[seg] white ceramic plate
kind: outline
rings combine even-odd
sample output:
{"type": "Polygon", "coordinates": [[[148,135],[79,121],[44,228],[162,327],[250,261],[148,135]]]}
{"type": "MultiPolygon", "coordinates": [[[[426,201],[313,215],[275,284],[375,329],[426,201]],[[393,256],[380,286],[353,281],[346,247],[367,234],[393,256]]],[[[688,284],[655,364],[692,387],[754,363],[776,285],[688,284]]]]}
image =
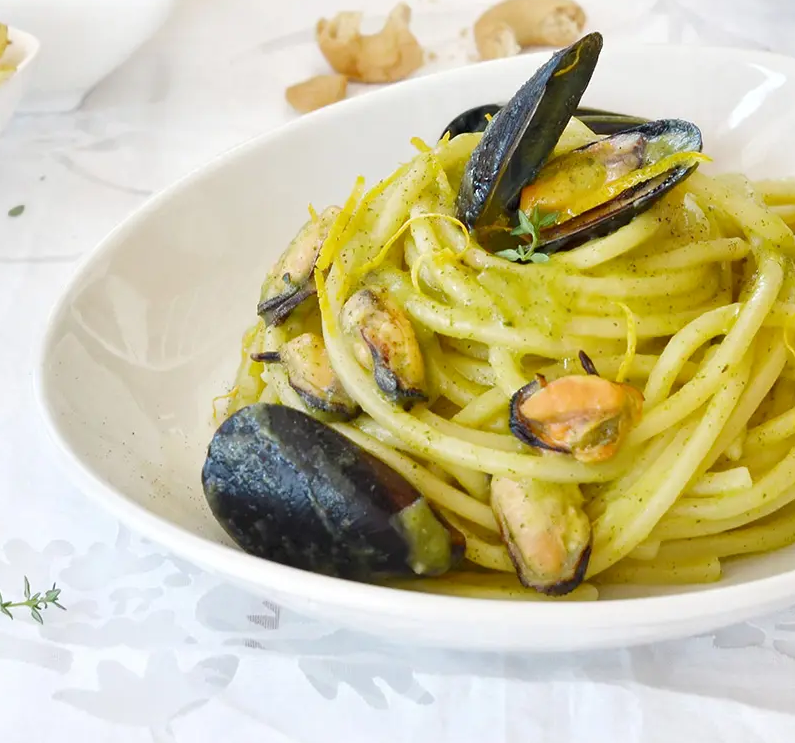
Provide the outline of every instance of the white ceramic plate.
{"type": "MultiPolygon", "coordinates": [[[[469,67],[412,81],[326,109],[235,149],[157,197],[112,233],[84,264],[54,312],[44,344],[37,382],[42,409],[70,478],[124,522],[193,561],[294,608],[395,639],[463,648],[562,650],[630,644],[699,633],[795,602],[795,549],[731,563],[719,585],[692,588],[636,589],[632,598],[614,593],[598,603],[513,603],[430,596],[341,581],[292,569],[249,556],[232,547],[204,503],[199,474],[211,433],[210,400],[230,382],[238,359],[240,334],[252,319],[262,277],[306,217],[307,206],[342,202],[360,172],[372,183],[412,155],[411,136],[433,140],[452,117],[472,105],[508,98],[549,55],[539,54],[469,67]]],[[[705,149],[723,170],[739,169],[753,177],[795,174],[795,60],[757,53],[689,48],[607,46],[582,103],[654,117],[684,117],[699,123],[705,135],[705,149]]]]}

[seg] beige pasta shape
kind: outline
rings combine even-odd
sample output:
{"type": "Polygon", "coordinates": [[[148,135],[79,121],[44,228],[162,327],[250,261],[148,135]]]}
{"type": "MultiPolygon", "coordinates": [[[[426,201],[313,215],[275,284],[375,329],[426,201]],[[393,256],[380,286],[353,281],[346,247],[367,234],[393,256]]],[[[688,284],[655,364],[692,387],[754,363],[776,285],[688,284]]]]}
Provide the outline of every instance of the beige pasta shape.
{"type": "Polygon", "coordinates": [[[373,35],[362,35],[360,31],[362,16],[361,12],[341,12],[331,20],[322,19],[317,23],[316,34],[318,44],[324,56],[335,71],[355,81],[370,83],[387,83],[403,79],[423,65],[423,50],[409,28],[411,9],[404,3],[400,3],[391,11],[382,30],[373,35]]]}
{"type": "Polygon", "coordinates": [[[571,44],[581,35],[586,19],[585,12],[579,5],[571,0],[506,0],[485,11],[475,23],[474,35],[480,58],[486,60],[512,56],[519,53],[522,48],[533,46],[565,46],[571,44]]]}
{"type": "Polygon", "coordinates": [[[286,100],[295,110],[301,113],[307,113],[339,101],[345,98],[346,94],[348,81],[345,75],[337,74],[329,74],[316,76],[289,87],[285,91],[286,100]]]}

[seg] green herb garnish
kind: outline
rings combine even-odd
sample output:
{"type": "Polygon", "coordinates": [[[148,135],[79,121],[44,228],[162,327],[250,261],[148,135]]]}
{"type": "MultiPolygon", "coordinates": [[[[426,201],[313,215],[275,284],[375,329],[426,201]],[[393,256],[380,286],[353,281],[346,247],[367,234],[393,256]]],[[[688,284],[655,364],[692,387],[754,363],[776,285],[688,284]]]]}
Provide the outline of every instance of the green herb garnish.
{"type": "Polygon", "coordinates": [[[39,592],[32,595],[29,582],[27,576],[24,579],[24,601],[4,601],[1,593],[0,596],[0,613],[5,614],[9,619],[14,619],[11,609],[25,607],[30,609],[32,618],[40,624],[43,624],[43,619],[40,611],[46,610],[51,604],[62,610],[66,609],[58,602],[61,592],[54,583],[52,588],[43,593],[39,592]]]}
{"type": "Polygon", "coordinates": [[[18,217],[23,213],[25,209],[24,205],[20,204],[12,208],[8,211],[8,217],[18,217]]]}
{"type": "Polygon", "coordinates": [[[557,212],[542,214],[536,205],[529,217],[522,209],[518,213],[519,225],[511,231],[510,235],[522,237],[529,237],[529,241],[522,242],[515,248],[504,250],[496,253],[496,255],[511,261],[525,263],[529,262],[542,263],[549,261],[549,255],[542,253],[534,253],[540,238],[539,234],[541,230],[554,224],[559,216],[557,212]]]}

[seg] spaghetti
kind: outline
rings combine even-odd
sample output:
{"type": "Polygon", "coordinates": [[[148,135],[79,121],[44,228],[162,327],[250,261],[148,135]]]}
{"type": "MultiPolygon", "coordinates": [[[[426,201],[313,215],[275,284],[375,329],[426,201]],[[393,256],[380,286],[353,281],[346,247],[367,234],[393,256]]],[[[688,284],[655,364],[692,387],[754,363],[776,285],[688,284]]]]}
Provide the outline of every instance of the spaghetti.
{"type": "MultiPolygon", "coordinates": [[[[227,415],[260,400],[307,409],[280,366],[251,361],[306,332],[322,334],[331,367],[361,412],[349,422],[331,425],[406,477],[466,537],[469,566],[462,574],[408,581],[404,587],[458,595],[515,596],[532,593],[506,575],[514,569],[488,501],[490,478],[524,478],[541,483],[574,484],[592,526],[592,552],[587,574],[588,581],[670,583],[718,580],[723,558],[778,548],[795,542],[795,369],[782,336],[795,312],[794,234],[773,207],[795,207],[795,181],[738,182],[735,177],[693,174],[640,216],[613,233],[538,263],[516,264],[487,252],[455,218],[455,200],[464,167],[481,134],[465,134],[422,149],[412,161],[366,193],[358,182],[349,201],[336,215],[314,271],[315,292],[282,325],[267,327],[261,320],[247,331],[227,415]],[[541,372],[550,381],[578,373],[577,354],[584,350],[604,376],[635,385],[645,396],[643,415],[616,456],[602,462],[583,462],[559,453],[534,451],[509,433],[509,398],[541,372]],[[363,289],[381,292],[410,319],[418,340],[427,377],[427,398],[407,410],[385,396],[340,324],[348,298],[363,289]]],[[[573,119],[555,153],[562,154],[567,138],[581,145],[584,125],[573,119]]],[[[581,595],[593,598],[594,587],[584,586],[581,595]]]]}

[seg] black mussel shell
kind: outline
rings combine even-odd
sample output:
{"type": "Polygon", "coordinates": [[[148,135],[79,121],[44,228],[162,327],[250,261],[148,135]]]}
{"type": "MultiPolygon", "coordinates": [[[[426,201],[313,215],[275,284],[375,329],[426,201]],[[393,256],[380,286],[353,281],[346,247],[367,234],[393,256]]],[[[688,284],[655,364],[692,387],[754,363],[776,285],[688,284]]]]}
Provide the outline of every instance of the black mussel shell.
{"type": "Polygon", "coordinates": [[[488,104],[472,108],[460,114],[451,121],[442,133],[442,137],[448,133],[451,139],[461,134],[481,132],[485,130],[488,125],[489,121],[487,117],[493,117],[503,108],[502,104],[488,104]]]}
{"type": "Polygon", "coordinates": [[[557,52],[519,90],[489,124],[466,165],[456,204],[457,217],[471,229],[480,222],[493,223],[505,212],[515,213],[522,188],[533,180],[550,155],[577,106],[591,78],[602,47],[602,35],[595,32],[584,37],[571,46],[557,52]]]}
{"type": "MultiPolygon", "coordinates": [[[[578,107],[572,115],[583,122],[597,135],[611,135],[628,128],[647,122],[646,118],[598,109],[586,107],[578,107]]],[[[489,122],[487,116],[493,117],[500,111],[504,104],[484,104],[467,110],[452,120],[445,129],[442,136],[449,132],[451,138],[466,133],[484,132],[489,122]]]]}
{"type": "Polygon", "coordinates": [[[463,558],[462,538],[442,524],[416,489],[397,472],[330,427],[301,412],[285,406],[258,403],[239,410],[220,426],[210,443],[202,474],[203,490],[213,514],[234,541],[247,553],[290,566],[327,575],[360,580],[416,574],[434,575],[444,572],[463,558]]]}
{"type": "Polygon", "coordinates": [[[597,135],[612,135],[648,122],[647,118],[613,112],[605,110],[585,107],[579,107],[573,115],[597,135]]]}

